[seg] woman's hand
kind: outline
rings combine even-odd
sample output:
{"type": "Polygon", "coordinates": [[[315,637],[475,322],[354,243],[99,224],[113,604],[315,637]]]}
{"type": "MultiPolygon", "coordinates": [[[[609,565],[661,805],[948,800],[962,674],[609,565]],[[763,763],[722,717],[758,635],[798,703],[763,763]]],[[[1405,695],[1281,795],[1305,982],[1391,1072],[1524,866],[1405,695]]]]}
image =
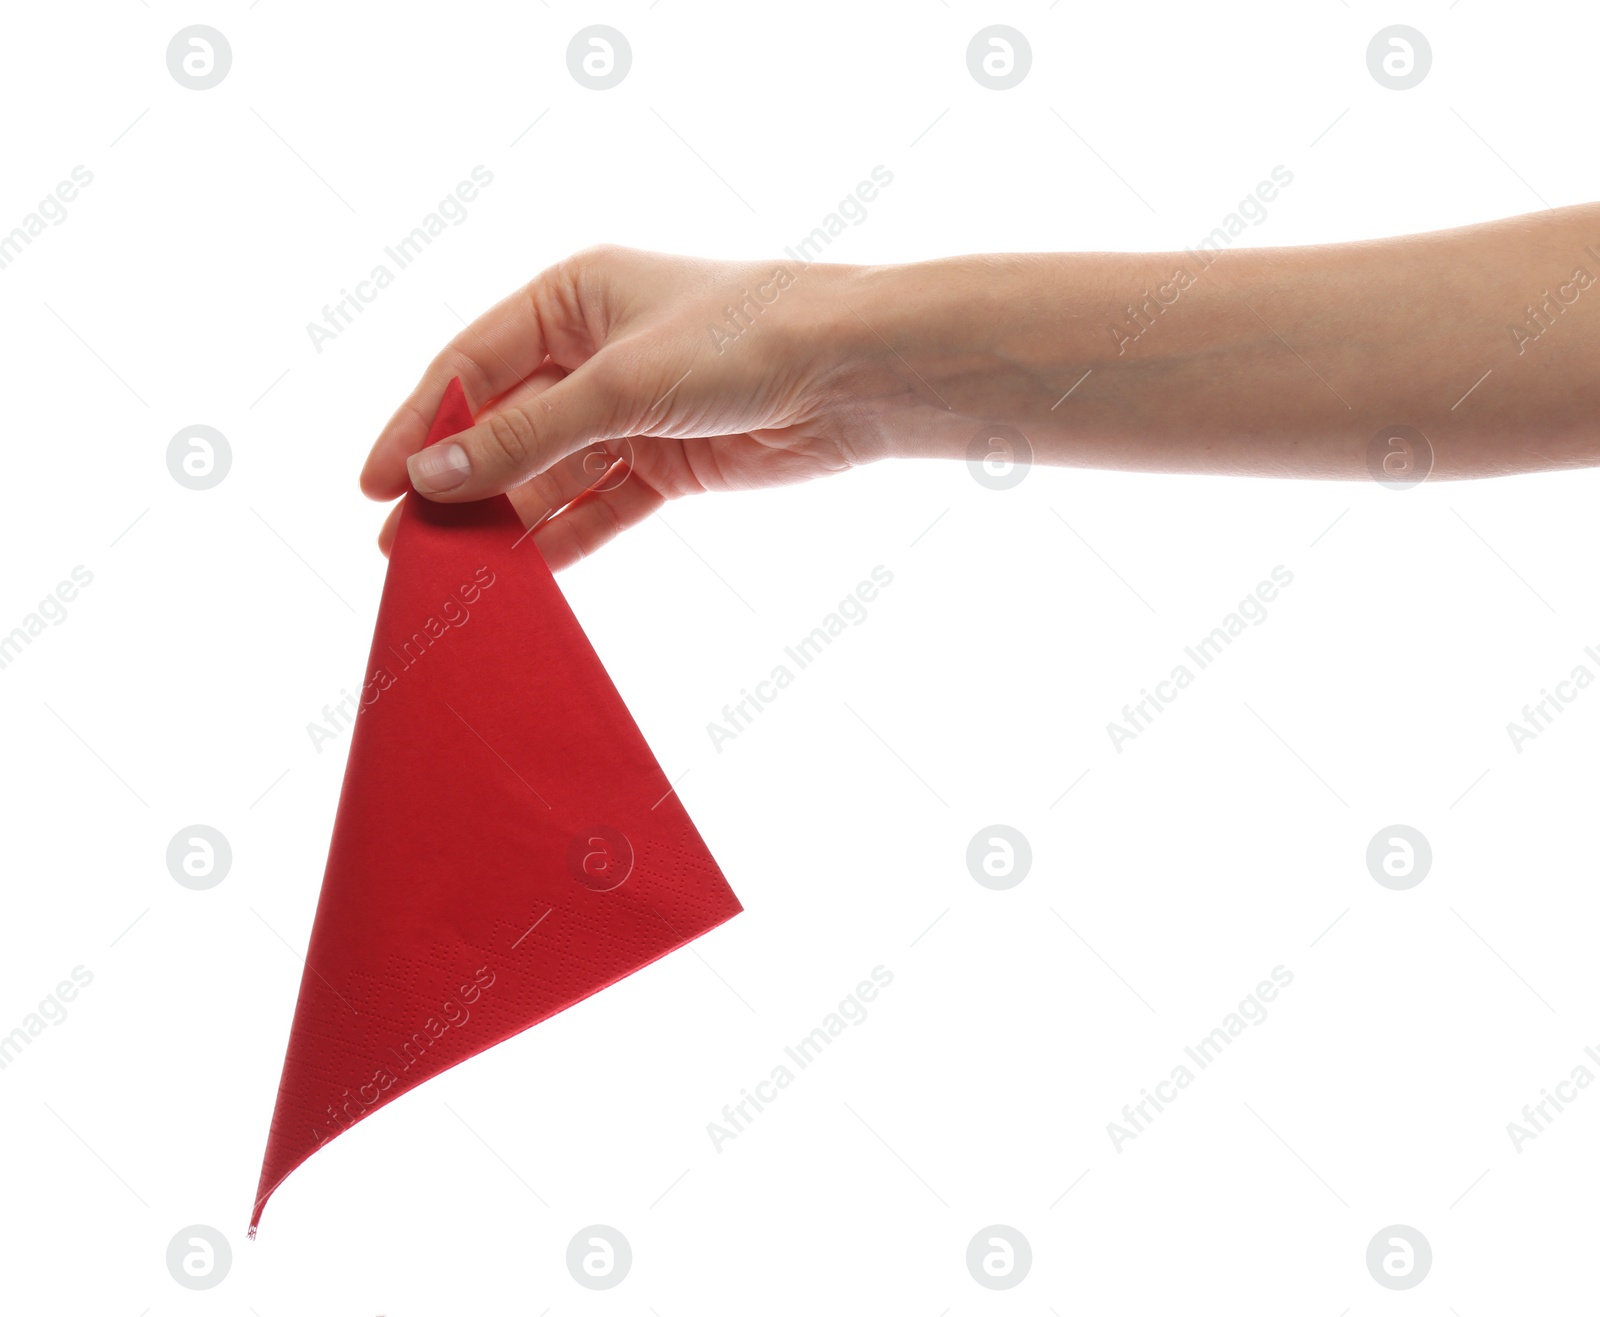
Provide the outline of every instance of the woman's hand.
{"type": "Polygon", "coordinates": [[[1013,461],[1129,470],[1390,481],[1400,457],[1407,482],[1600,465],[1600,291],[1595,291],[1600,205],[1584,205],[1414,237],[1289,249],[972,256],[900,266],[856,267],[788,262],[717,263],[600,247],[558,264],[457,336],[379,437],[361,479],[370,497],[395,499],[412,484],[427,497],[457,503],[508,491],[552,567],[567,566],[681,494],[796,482],[888,456],[981,460],[1000,431],[1013,461]],[[419,452],[448,380],[459,374],[479,423],[457,438],[419,452]]]}
{"type": "MultiPolygon", "coordinates": [[[[867,331],[850,306],[864,272],[851,267],[769,262],[724,263],[601,247],[567,258],[465,328],[435,360],[377,439],[361,476],[362,489],[373,499],[394,499],[411,487],[432,500],[461,503],[507,492],[552,568],[568,566],[656,511],[666,500],[693,493],[781,485],[837,472],[875,457],[872,427],[849,402],[862,359],[876,355],[856,351],[867,331]],[[424,450],[431,419],[451,378],[460,377],[477,422],[472,429],[424,450]]],[[[379,535],[387,554],[397,521],[398,507],[379,535]]]]}

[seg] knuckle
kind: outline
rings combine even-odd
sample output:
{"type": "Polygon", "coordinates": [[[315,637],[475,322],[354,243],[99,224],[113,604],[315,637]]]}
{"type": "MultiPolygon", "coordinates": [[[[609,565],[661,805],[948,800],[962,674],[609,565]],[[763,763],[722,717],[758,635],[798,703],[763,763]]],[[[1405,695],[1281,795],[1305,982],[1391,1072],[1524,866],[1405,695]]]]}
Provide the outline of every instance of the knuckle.
{"type": "Polygon", "coordinates": [[[559,519],[552,523],[552,539],[556,541],[553,554],[547,552],[547,557],[552,557],[569,565],[579,563],[589,555],[589,549],[582,536],[569,524],[559,519]]]}
{"type": "Polygon", "coordinates": [[[547,329],[565,325],[570,338],[587,346],[575,354],[580,359],[606,339],[610,319],[610,308],[622,263],[629,250],[613,244],[601,244],[575,252],[542,272],[526,289],[536,320],[547,329]]]}
{"type": "Polygon", "coordinates": [[[575,263],[586,266],[605,267],[615,263],[628,249],[616,243],[598,243],[582,249],[571,258],[575,263]]]}
{"type": "Polygon", "coordinates": [[[650,399],[642,396],[639,372],[620,354],[601,352],[587,363],[586,395],[592,408],[592,420],[596,427],[615,433],[632,430],[643,422],[650,399]]]}
{"type": "Polygon", "coordinates": [[[486,424],[487,440],[491,451],[505,467],[519,472],[531,461],[535,445],[535,431],[531,420],[521,409],[514,408],[491,415],[486,424]]]}
{"type": "Polygon", "coordinates": [[[525,286],[524,293],[535,299],[555,293],[558,289],[571,288],[580,268],[580,254],[572,254],[565,257],[551,265],[545,267],[525,286]]]}
{"type": "Polygon", "coordinates": [[[544,272],[536,282],[547,284],[573,298],[578,298],[585,290],[607,281],[615,268],[618,256],[625,250],[613,244],[598,244],[577,251],[567,256],[544,272]]]}
{"type": "Polygon", "coordinates": [[[450,341],[440,358],[441,374],[444,379],[457,378],[461,380],[469,399],[485,400],[492,394],[488,386],[488,372],[472,353],[469,332],[465,330],[450,341]]]}
{"type": "Polygon", "coordinates": [[[619,510],[612,501],[602,495],[593,498],[591,505],[597,524],[597,543],[605,543],[621,534],[624,526],[619,510]]]}

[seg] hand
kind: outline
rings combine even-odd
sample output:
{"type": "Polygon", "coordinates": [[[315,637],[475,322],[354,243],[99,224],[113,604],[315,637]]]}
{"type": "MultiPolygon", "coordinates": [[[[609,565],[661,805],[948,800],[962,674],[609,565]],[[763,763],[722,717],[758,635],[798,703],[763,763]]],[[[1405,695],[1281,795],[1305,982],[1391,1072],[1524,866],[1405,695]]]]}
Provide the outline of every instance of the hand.
{"type": "MultiPolygon", "coordinates": [[[[541,274],[462,331],[436,359],[377,439],[361,476],[362,489],[372,499],[396,499],[410,487],[438,502],[463,502],[506,492],[553,570],[575,563],[671,499],[694,493],[788,484],[832,474],[872,458],[872,427],[849,403],[858,347],[866,330],[849,306],[863,273],[851,267],[768,262],[712,262],[601,246],[573,256],[541,274]],[[472,429],[424,450],[431,419],[451,378],[460,377],[477,422],[472,429]]],[[[398,506],[380,532],[379,547],[387,555],[397,523],[398,506]]]]}
{"type": "MultiPolygon", "coordinates": [[[[1583,265],[1543,295],[1540,312],[1510,312],[1590,249],[1600,208],[1594,204],[1410,238],[1291,249],[967,256],[900,266],[709,262],[603,247],[568,258],[466,328],[438,358],[377,440],[361,479],[368,496],[393,500],[413,485],[426,497],[455,503],[507,492],[552,568],[567,566],[682,494],[793,483],[892,455],[977,460],[1001,426],[1018,462],[1127,470],[1367,480],[1401,435],[1416,481],[1600,465],[1600,317],[1568,306],[1590,307],[1595,278],[1583,265]],[[427,429],[450,378],[459,376],[479,423],[461,435],[423,451],[427,429]],[[1512,385],[1480,389],[1466,378],[1486,369],[1512,385]]],[[[392,542],[392,515],[379,546],[392,542]]]]}

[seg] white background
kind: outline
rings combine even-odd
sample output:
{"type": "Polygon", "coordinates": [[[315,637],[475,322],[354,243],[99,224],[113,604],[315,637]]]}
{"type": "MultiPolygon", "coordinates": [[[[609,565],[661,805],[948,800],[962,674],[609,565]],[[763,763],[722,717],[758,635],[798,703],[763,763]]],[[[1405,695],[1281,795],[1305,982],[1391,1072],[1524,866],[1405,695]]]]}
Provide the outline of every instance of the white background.
{"type": "MultiPolygon", "coordinates": [[[[1505,1127],[1598,1046],[1592,689],[1518,755],[1505,725],[1600,642],[1592,585],[1599,472],[1414,489],[1034,470],[1014,491],[984,490],[961,463],[881,465],[813,486],[679,503],[560,578],[568,597],[747,911],[688,949],[410,1094],[314,1157],[276,1193],[254,1244],[244,1238],[348,743],[313,748],[305,727],[359,679],[385,568],[355,475],[381,423],[458,325],[565,253],[601,241],[720,257],[777,254],[882,164],[895,178],[829,259],[886,263],[973,250],[1178,249],[1195,244],[1279,164],[1295,178],[1241,244],[1296,244],[1401,234],[1595,199],[1591,64],[1600,22],[1588,7],[1489,3],[1014,4],[327,5],[118,3],[8,8],[0,55],[6,145],[0,232],[82,164],[94,181],[0,278],[7,440],[0,631],[10,630],[80,563],[94,581],[0,676],[6,809],[0,1033],[20,1024],[78,964],[94,981],[0,1076],[2,1306],[15,1312],[296,1314],[1168,1311],[1222,1301],[1244,1313],[1571,1311],[1589,1303],[1600,1093],[1590,1089],[1518,1152],[1505,1127]],[[895,582],[750,730],[716,752],[706,726],[879,563],[895,582]],[[1105,726],[1281,563],[1294,584],[1148,731],[1117,754],[1105,726]],[[705,1128],[879,964],[895,977],[860,1023],[720,1153],[705,1128]],[[318,354],[304,328],[479,164],[494,183],[350,328],[318,354]],[[1278,964],[1295,975],[1268,1015],[1120,1152],[1106,1128],[1278,964]],[[626,1233],[634,1269],[618,1289],[591,1294],[566,1272],[567,1241],[591,1221],[626,1233]],[[168,1240],[194,1222],[230,1237],[232,1273],[206,1294],[179,1288],[165,1268],[168,1240]],[[1391,22],[1422,29],[1435,61],[1420,87],[1394,93],[1368,75],[1367,41],[1391,22]],[[194,822],[222,830],[235,859],[220,887],[192,893],[167,874],[167,840],[194,822]],[[634,68],[613,91],[580,88],[565,67],[569,37],[592,22],[625,32],[634,68]],[[995,21],[1027,35],[1033,70],[1014,91],[986,91],[967,73],[967,41],[995,21]],[[1394,1222],[1421,1230],[1435,1257],[1421,1287],[1391,1293],[1367,1273],[1367,1241],[1394,1222]],[[1368,840],[1398,822],[1430,838],[1434,867],[1413,891],[1386,891],[1366,870],[1368,840]],[[1033,869],[1012,891],[985,890],[966,871],[968,840],[998,822],[1030,838],[1033,869]],[[167,441],[192,423],[222,430],[234,462],[223,484],[195,493],[168,475],[167,441]],[[164,61],[172,34],[194,22],[226,34],[233,68],[212,91],[180,87],[164,61]],[[1002,1294],[967,1274],[967,1241],[998,1221],[1032,1241],[1032,1273],[1002,1294]]],[[[1460,362],[1462,391],[1495,362],[1460,362]]]]}

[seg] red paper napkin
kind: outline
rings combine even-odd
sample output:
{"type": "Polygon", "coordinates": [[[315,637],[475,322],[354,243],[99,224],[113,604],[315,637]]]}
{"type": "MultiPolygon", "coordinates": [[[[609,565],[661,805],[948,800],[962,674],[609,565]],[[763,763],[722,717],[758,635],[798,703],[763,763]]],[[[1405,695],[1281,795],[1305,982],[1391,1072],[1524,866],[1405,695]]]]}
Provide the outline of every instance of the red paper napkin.
{"type": "MultiPolygon", "coordinates": [[[[598,991],[737,914],[741,909],[506,497],[446,506],[409,493],[394,542],[251,1222],[252,1236],[268,1197],[317,1147],[417,1084],[598,991]]],[[[459,381],[451,382],[432,426],[430,444],[473,424],[459,381]]]]}

